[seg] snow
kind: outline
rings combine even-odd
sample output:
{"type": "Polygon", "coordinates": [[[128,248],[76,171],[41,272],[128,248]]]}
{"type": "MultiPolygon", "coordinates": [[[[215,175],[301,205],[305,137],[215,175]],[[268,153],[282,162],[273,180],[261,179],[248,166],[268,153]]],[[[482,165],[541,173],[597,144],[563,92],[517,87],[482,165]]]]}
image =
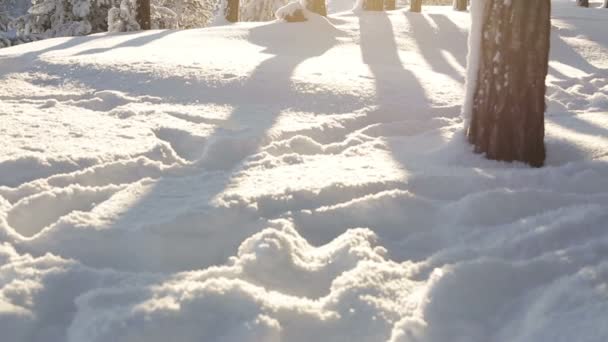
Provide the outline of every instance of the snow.
{"type": "Polygon", "coordinates": [[[422,14],[399,10],[384,13],[344,12],[299,23],[242,23],[191,30],[157,30],[49,39],[0,50],[0,278],[0,329],[3,341],[296,341],[607,341],[608,337],[608,229],[608,66],[605,10],[577,8],[572,1],[553,2],[553,36],[547,96],[547,166],[543,168],[485,160],[465,142],[462,108],[470,15],[445,6],[425,6],[422,14]]]}
{"type": "MultiPolygon", "coordinates": [[[[468,39],[467,72],[465,87],[466,87],[465,97],[462,112],[463,112],[464,126],[467,127],[472,115],[474,101],[473,101],[479,70],[480,57],[482,41],[482,29],[484,22],[483,16],[484,10],[485,0],[471,0],[470,7],[470,16],[471,20],[470,33],[468,39]]],[[[495,58],[501,58],[498,54],[495,58]]]]}

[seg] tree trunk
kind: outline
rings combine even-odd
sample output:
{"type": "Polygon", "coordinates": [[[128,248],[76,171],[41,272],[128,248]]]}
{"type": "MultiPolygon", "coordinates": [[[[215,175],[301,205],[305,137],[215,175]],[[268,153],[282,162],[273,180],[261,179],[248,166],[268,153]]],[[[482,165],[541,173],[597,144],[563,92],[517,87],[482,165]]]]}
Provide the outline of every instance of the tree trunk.
{"type": "Polygon", "coordinates": [[[417,13],[421,12],[422,6],[422,0],[410,0],[410,12],[417,12],[417,13]]]}
{"type": "Polygon", "coordinates": [[[467,4],[468,0],[454,0],[453,5],[454,10],[461,11],[466,11],[467,9],[467,4]]]}
{"type": "Polygon", "coordinates": [[[363,9],[369,11],[383,11],[384,7],[384,1],[382,0],[364,0],[363,9]]]}
{"type": "Polygon", "coordinates": [[[577,0],[577,5],[581,7],[589,7],[589,1],[587,0],[577,0]]]}
{"type": "Polygon", "coordinates": [[[150,4],[150,0],[136,0],[137,9],[136,20],[139,25],[141,30],[149,30],[151,27],[151,19],[150,4]]]}
{"type": "Polygon", "coordinates": [[[238,22],[239,18],[239,0],[226,0],[227,2],[226,8],[225,11],[225,17],[228,22],[238,22]]]}
{"type": "Polygon", "coordinates": [[[604,8],[608,8],[608,0],[604,0],[604,3],[602,7],[604,8]]]}
{"type": "Polygon", "coordinates": [[[308,0],[307,2],[307,6],[306,6],[309,11],[316,13],[323,16],[327,16],[327,12],[325,0],[308,0]]]}
{"type": "Polygon", "coordinates": [[[511,0],[509,5],[505,0],[485,0],[480,36],[479,57],[476,83],[472,99],[471,118],[467,139],[475,146],[475,152],[485,153],[488,159],[507,161],[521,161],[536,167],[542,166],[545,159],[544,131],[545,93],[545,79],[547,75],[550,39],[550,0],[511,0]]]}
{"type": "Polygon", "coordinates": [[[384,6],[385,8],[385,10],[395,10],[396,8],[396,0],[385,0],[384,6]]]}

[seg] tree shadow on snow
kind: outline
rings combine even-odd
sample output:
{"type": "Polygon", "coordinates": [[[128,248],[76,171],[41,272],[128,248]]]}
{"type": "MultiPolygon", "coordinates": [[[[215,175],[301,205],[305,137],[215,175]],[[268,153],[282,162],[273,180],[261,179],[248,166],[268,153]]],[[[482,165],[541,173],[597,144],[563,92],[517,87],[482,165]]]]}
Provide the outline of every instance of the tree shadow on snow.
{"type": "Polygon", "coordinates": [[[339,33],[333,26],[316,23],[302,23],[296,24],[274,23],[250,29],[250,41],[264,48],[269,57],[257,66],[244,83],[217,90],[229,93],[215,100],[199,88],[198,97],[212,102],[230,105],[233,109],[226,121],[205,139],[202,156],[192,163],[159,178],[149,185],[127,209],[104,229],[105,233],[85,230],[87,235],[70,237],[90,241],[107,237],[107,242],[94,245],[111,247],[91,247],[88,243],[72,244],[61,244],[51,250],[67,257],[75,257],[86,264],[97,267],[118,267],[131,270],[168,271],[199,269],[226,262],[228,257],[234,254],[243,240],[268,226],[269,222],[247,203],[219,204],[215,201],[231,183],[249,157],[256,154],[266,140],[267,133],[283,111],[292,108],[286,105],[291,102],[296,108],[309,100],[309,95],[300,93],[293,86],[292,75],[297,66],[310,58],[322,55],[333,46],[339,33]],[[284,25],[283,29],[277,33],[276,25],[284,25]],[[183,208],[179,214],[175,216],[175,208],[183,208]],[[137,233],[143,229],[145,234],[137,233]],[[90,235],[101,235],[94,238],[90,235]]]}
{"type": "Polygon", "coordinates": [[[410,25],[412,34],[415,39],[421,54],[434,71],[445,75],[460,83],[464,83],[464,77],[460,71],[450,64],[442,52],[451,54],[461,67],[465,69],[466,63],[467,39],[466,34],[447,17],[439,14],[427,15],[409,12],[403,12],[410,25]]]}
{"type": "MultiPolygon", "coordinates": [[[[94,48],[82,51],[78,53],[74,54],[74,56],[90,55],[103,53],[109,51],[121,48],[125,48],[132,47],[130,48],[140,47],[148,44],[156,40],[161,39],[174,33],[179,32],[178,30],[161,30],[159,31],[137,31],[137,37],[122,42],[109,47],[101,48],[94,48]]],[[[103,37],[115,37],[119,35],[131,35],[135,32],[127,32],[125,33],[119,33],[103,37]]]]}
{"type": "MultiPolygon", "coordinates": [[[[366,134],[382,136],[386,143],[389,153],[395,164],[406,172],[417,168],[411,156],[401,153],[404,144],[408,144],[411,138],[425,133],[424,123],[432,120],[436,114],[429,104],[429,99],[416,75],[405,67],[400,57],[396,39],[391,21],[386,13],[363,12],[359,15],[360,45],[362,60],[368,66],[373,78],[377,107],[366,115],[366,134]],[[367,132],[369,127],[373,132],[367,132]]],[[[411,217],[404,221],[400,214],[396,221],[391,213],[371,217],[364,214],[368,209],[362,208],[363,213],[350,213],[348,207],[343,211],[338,208],[334,214],[328,213],[328,218],[324,220],[323,213],[316,213],[309,218],[305,215],[294,219],[301,235],[313,244],[318,245],[326,243],[343,233],[346,229],[354,227],[367,227],[374,231],[379,238],[379,245],[393,247],[408,236],[415,235],[429,228],[424,222],[429,222],[419,218],[428,213],[416,212],[419,207],[415,202],[410,208],[402,208],[405,212],[412,213],[411,217]]],[[[428,254],[428,246],[421,246],[405,250],[399,255],[391,255],[391,258],[402,260],[408,259],[417,260],[428,254]]],[[[376,206],[371,199],[370,207],[376,206]]],[[[393,251],[400,248],[388,248],[393,251]]]]}

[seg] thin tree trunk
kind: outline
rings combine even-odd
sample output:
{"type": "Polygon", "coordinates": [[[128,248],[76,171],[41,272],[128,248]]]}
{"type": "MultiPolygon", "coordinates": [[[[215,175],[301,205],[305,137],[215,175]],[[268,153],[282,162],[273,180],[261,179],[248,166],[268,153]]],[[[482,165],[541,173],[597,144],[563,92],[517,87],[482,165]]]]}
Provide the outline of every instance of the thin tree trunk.
{"type": "Polygon", "coordinates": [[[364,10],[371,11],[383,11],[384,9],[384,1],[382,0],[364,0],[363,7],[364,10]]]}
{"type": "Polygon", "coordinates": [[[150,0],[136,0],[137,9],[136,20],[139,25],[141,30],[149,30],[151,27],[151,19],[150,4],[150,0]]]}
{"type": "Polygon", "coordinates": [[[510,4],[503,0],[485,0],[480,46],[476,47],[480,53],[475,90],[473,95],[470,126],[468,132],[468,139],[475,147],[476,152],[486,154],[487,158],[506,161],[521,161],[536,167],[542,166],[545,159],[544,131],[545,93],[545,79],[547,75],[550,39],[550,0],[511,0],[510,4]]]}
{"type": "Polygon", "coordinates": [[[323,16],[327,16],[327,12],[325,0],[308,0],[307,3],[307,9],[312,12],[316,13],[323,16]]]}
{"type": "Polygon", "coordinates": [[[468,0],[454,0],[453,5],[454,10],[461,11],[466,11],[467,9],[467,4],[468,0]]]}
{"type": "Polygon", "coordinates": [[[395,10],[396,8],[396,0],[385,0],[384,4],[385,10],[395,10]]]}
{"type": "Polygon", "coordinates": [[[421,12],[422,6],[422,0],[410,0],[410,12],[417,12],[417,13],[421,12]]]}
{"type": "Polygon", "coordinates": [[[228,22],[238,22],[239,18],[239,0],[226,0],[227,2],[226,8],[225,11],[225,17],[228,22]]]}
{"type": "Polygon", "coordinates": [[[589,7],[589,1],[587,0],[577,0],[577,5],[581,7],[589,7]]]}

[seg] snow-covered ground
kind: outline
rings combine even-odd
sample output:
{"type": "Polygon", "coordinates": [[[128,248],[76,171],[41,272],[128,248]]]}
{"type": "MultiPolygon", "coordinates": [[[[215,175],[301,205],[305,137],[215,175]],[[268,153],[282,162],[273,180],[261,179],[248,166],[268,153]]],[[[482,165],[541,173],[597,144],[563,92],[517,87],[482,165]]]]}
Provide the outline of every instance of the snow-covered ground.
{"type": "Polygon", "coordinates": [[[541,169],[485,160],[465,142],[460,112],[463,98],[469,16],[446,7],[425,7],[422,15],[399,10],[386,13],[341,13],[303,23],[250,23],[183,31],[161,31],[51,39],[1,50],[0,55],[0,341],[25,341],[224,341],[402,341],[608,341],[608,107],[608,10],[575,8],[572,2],[554,2],[552,50],[548,83],[547,166],[541,169]]]}

